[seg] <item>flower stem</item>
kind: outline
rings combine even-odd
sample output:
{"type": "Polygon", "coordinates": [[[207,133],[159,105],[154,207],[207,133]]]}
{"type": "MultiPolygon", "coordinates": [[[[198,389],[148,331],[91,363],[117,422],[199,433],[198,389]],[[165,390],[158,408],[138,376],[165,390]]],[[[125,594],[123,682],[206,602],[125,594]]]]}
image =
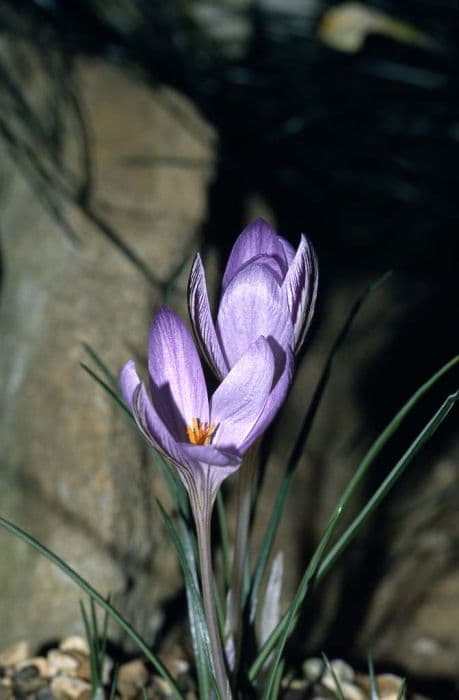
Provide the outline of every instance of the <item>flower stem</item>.
{"type": "Polygon", "coordinates": [[[231,700],[231,693],[224,658],[218,623],[213,587],[213,579],[211,553],[211,508],[208,513],[195,518],[196,523],[201,575],[202,596],[209,634],[215,673],[217,683],[222,700],[231,700]]]}
{"type": "Polygon", "coordinates": [[[245,455],[239,474],[238,495],[236,531],[231,583],[231,591],[229,617],[229,632],[233,636],[235,653],[234,673],[237,674],[242,641],[242,607],[244,572],[246,561],[250,520],[254,475],[258,457],[259,442],[256,442],[245,455]]]}

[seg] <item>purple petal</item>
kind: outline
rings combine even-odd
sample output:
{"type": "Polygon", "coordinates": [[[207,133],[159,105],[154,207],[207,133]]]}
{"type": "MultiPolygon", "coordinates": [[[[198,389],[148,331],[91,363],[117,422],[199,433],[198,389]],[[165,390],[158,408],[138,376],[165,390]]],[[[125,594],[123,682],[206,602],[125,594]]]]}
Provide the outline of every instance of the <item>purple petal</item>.
{"type": "Polygon", "coordinates": [[[289,267],[293,260],[295,256],[295,248],[285,239],[279,236],[279,240],[283,248],[288,267],[289,267]]]}
{"type": "Polygon", "coordinates": [[[263,410],[271,390],[275,369],[275,359],[269,343],[264,337],[259,337],[235,365],[216,390],[211,400],[211,420],[216,426],[214,445],[221,448],[239,448],[258,420],[263,410]]]}
{"type": "Polygon", "coordinates": [[[283,246],[279,237],[273,227],[261,218],[258,218],[243,230],[237,239],[231,251],[222,281],[222,292],[224,292],[233,278],[245,263],[255,257],[262,254],[274,257],[283,270],[282,277],[284,277],[287,267],[287,261],[283,246]]]}
{"type": "Polygon", "coordinates": [[[208,423],[209,412],[207,390],[201,363],[191,334],[181,319],[169,309],[162,307],[154,320],[150,334],[148,350],[148,364],[152,389],[152,397],[153,405],[171,434],[178,441],[185,442],[187,438],[186,428],[191,424],[193,417],[208,423]]]}
{"type": "Polygon", "coordinates": [[[235,276],[221,299],[217,322],[217,332],[220,338],[223,352],[228,363],[231,367],[239,360],[248,348],[259,336],[274,337],[283,348],[293,344],[293,329],[289,311],[284,294],[271,273],[263,265],[248,265],[235,276]]]}
{"type": "Polygon", "coordinates": [[[299,350],[312,320],[317,296],[318,278],[318,270],[317,259],[313,247],[302,234],[299,247],[292,263],[289,268],[283,284],[283,289],[290,311],[294,330],[295,344],[295,351],[299,350]]]}
{"type": "Polygon", "coordinates": [[[188,301],[189,311],[194,331],[203,354],[216,375],[220,378],[226,375],[229,369],[224,359],[211,314],[207,290],[204,270],[200,256],[197,254],[191,270],[188,287],[188,301]]]}
{"type": "Polygon", "coordinates": [[[124,398],[125,402],[132,411],[133,409],[133,398],[137,388],[141,382],[137,373],[134,360],[130,360],[125,364],[120,373],[120,379],[119,377],[121,391],[124,398]]]}
{"type": "Polygon", "coordinates": [[[269,425],[275,417],[286,398],[291,385],[294,371],[294,359],[293,352],[288,348],[286,352],[278,346],[274,350],[274,344],[271,344],[276,361],[276,374],[278,375],[277,382],[275,377],[275,384],[267,400],[259,419],[240,447],[241,452],[245,452],[255,440],[265,432],[269,425]]]}
{"type": "Polygon", "coordinates": [[[148,440],[160,451],[168,457],[179,467],[188,465],[188,460],[186,454],[182,452],[181,447],[172,436],[151,402],[143,382],[138,386],[133,398],[133,414],[141,431],[148,440]]]}
{"type": "Polygon", "coordinates": [[[241,454],[235,450],[226,450],[213,445],[195,445],[187,443],[181,443],[180,448],[191,460],[206,464],[220,467],[229,466],[233,468],[237,467],[241,464],[242,458],[241,454]]]}

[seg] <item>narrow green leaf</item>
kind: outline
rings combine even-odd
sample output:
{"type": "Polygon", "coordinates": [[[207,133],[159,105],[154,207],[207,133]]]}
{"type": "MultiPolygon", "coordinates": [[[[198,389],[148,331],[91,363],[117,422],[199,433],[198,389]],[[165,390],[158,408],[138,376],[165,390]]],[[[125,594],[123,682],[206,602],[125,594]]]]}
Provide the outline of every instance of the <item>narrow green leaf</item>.
{"type": "Polygon", "coordinates": [[[84,349],[90,358],[94,361],[96,365],[102,372],[107,382],[118,395],[120,391],[118,379],[111,371],[107,364],[105,363],[99,355],[92,347],[92,346],[84,342],[83,341],[82,345],[84,349]]]}
{"type": "MultiPolygon", "coordinates": [[[[294,628],[301,605],[317,574],[319,566],[327,546],[334,531],[336,523],[341,515],[341,510],[335,510],[303,576],[302,580],[293,601],[288,610],[286,616],[286,623],[279,640],[274,660],[271,666],[267,682],[264,698],[271,698],[276,677],[278,667],[281,662],[284,649],[290,635],[294,628]]],[[[249,676],[252,681],[252,674],[249,676]]],[[[281,623],[275,628],[277,629],[281,623]]]]}
{"type": "Polygon", "coordinates": [[[380,700],[375,675],[373,661],[371,653],[368,653],[368,664],[370,684],[370,700],[380,700]]]}
{"type": "Polygon", "coordinates": [[[338,696],[338,700],[345,700],[341,685],[337,677],[334,669],[325,653],[322,653],[322,657],[327,668],[332,677],[336,687],[336,691],[338,696]]]}
{"type": "MultiPolygon", "coordinates": [[[[318,585],[333,565],[337,559],[355,537],[360,528],[379,505],[385,496],[403,473],[412,459],[444,420],[458,398],[459,392],[448,397],[439,409],[412,443],[408,449],[397,463],[366,505],[348,527],[322,561],[314,577],[314,585],[318,585]]],[[[280,639],[285,639],[290,632],[289,627],[296,621],[292,619],[292,606],[302,602],[299,598],[299,593],[305,582],[304,576],[300,587],[290,608],[259,652],[249,672],[249,678],[253,683],[269,655],[280,639]]],[[[332,532],[342,512],[339,505],[332,515],[326,530],[332,532]]],[[[305,596],[308,589],[307,585],[303,591],[305,596]]],[[[439,377],[439,373],[433,376],[439,377]]]]}
{"type": "Polygon", "coordinates": [[[130,418],[134,422],[132,415],[129,409],[126,405],[122,400],[117,392],[116,392],[102,379],[91,369],[85,363],[81,362],[80,365],[85,372],[98,384],[105,390],[118,405],[130,418]]]}
{"type": "Polygon", "coordinates": [[[343,326],[331,348],[315,390],[308,410],[300,430],[299,435],[287,462],[287,468],[280,486],[267,528],[260,547],[258,559],[253,578],[250,596],[250,619],[254,621],[258,602],[259,591],[271,552],[290,488],[318,409],[332,370],[337,354],[345,340],[355,318],[364,302],[371,293],[375,291],[391,276],[392,272],[388,271],[365,289],[355,302],[343,326]]]}
{"type": "Polygon", "coordinates": [[[403,679],[398,692],[396,700],[405,700],[406,696],[407,688],[407,684],[405,679],[403,679]]]}
{"type": "Polygon", "coordinates": [[[114,670],[113,677],[110,689],[110,693],[109,700],[115,700],[115,696],[117,687],[118,672],[119,666],[120,665],[116,664],[114,670]]]}
{"type": "Polygon", "coordinates": [[[229,552],[229,539],[225,512],[221,490],[219,490],[216,497],[217,517],[219,526],[220,540],[222,555],[223,570],[225,587],[225,593],[229,590],[231,583],[231,572],[229,552]]]}
{"type": "Polygon", "coordinates": [[[196,573],[190,565],[186,551],[173,523],[160,501],[157,498],[157,504],[170,537],[176,549],[184,576],[187,595],[192,638],[201,697],[210,697],[210,683],[216,688],[216,684],[212,668],[210,640],[208,633],[207,624],[202,605],[201,597],[197,586],[196,573]]]}
{"type": "Polygon", "coordinates": [[[434,433],[459,399],[459,391],[447,397],[447,398],[432,418],[422,430],[367,503],[341,536],[324,559],[320,567],[317,578],[319,582],[328,572],[342,552],[354,538],[359,530],[380,504],[387,494],[402,475],[413,458],[434,433]]]}
{"type": "Polygon", "coordinates": [[[184,700],[184,697],[170,673],[160,660],[150,649],[147,643],[116,609],[112,606],[84,579],[62,559],[29,534],[0,515],[0,526],[32,547],[60,569],[69,578],[75,583],[115,620],[120,627],[129,635],[160,675],[167,681],[176,700],[184,700]]]}
{"type": "Polygon", "coordinates": [[[80,599],[79,604],[85,630],[85,633],[88,645],[91,676],[91,685],[92,695],[94,695],[97,684],[96,652],[92,633],[86,609],[82,601],[80,599]]]}

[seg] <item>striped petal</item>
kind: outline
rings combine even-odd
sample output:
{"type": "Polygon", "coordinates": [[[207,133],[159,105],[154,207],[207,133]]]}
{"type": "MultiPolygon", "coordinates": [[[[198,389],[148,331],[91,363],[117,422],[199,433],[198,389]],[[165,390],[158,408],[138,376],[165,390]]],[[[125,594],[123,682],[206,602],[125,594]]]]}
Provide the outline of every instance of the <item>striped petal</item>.
{"type": "Polygon", "coordinates": [[[156,412],[160,414],[165,425],[176,441],[183,442],[187,441],[187,426],[191,425],[194,417],[208,423],[208,401],[207,390],[201,363],[191,334],[181,319],[167,307],[161,307],[154,321],[150,333],[148,351],[148,363],[152,392],[152,402],[156,412]]]}
{"type": "Polygon", "coordinates": [[[245,228],[236,241],[231,251],[222,281],[222,291],[224,292],[234,277],[245,263],[259,255],[266,255],[274,258],[282,270],[282,278],[285,274],[288,266],[285,252],[279,237],[273,227],[262,218],[258,218],[245,228]]]}
{"type": "Polygon", "coordinates": [[[212,317],[209,302],[204,268],[199,254],[197,254],[191,270],[188,287],[188,304],[190,316],[195,334],[201,350],[208,363],[219,379],[226,375],[229,369],[222,353],[212,317]]]}
{"type": "Polygon", "coordinates": [[[313,317],[317,295],[318,281],[318,268],[317,259],[313,248],[309,241],[302,235],[298,249],[285,277],[282,288],[290,311],[294,331],[295,351],[297,352],[302,344],[313,317]]]}

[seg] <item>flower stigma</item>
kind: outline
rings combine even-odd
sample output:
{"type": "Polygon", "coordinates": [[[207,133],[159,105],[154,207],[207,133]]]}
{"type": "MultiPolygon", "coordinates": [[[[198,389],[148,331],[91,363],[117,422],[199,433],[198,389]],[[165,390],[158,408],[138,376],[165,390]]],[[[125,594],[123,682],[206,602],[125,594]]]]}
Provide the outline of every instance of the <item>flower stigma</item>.
{"type": "Polygon", "coordinates": [[[190,443],[196,445],[209,445],[213,436],[215,429],[215,424],[213,423],[209,425],[198,418],[192,418],[192,425],[187,427],[187,433],[190,443]]]}

